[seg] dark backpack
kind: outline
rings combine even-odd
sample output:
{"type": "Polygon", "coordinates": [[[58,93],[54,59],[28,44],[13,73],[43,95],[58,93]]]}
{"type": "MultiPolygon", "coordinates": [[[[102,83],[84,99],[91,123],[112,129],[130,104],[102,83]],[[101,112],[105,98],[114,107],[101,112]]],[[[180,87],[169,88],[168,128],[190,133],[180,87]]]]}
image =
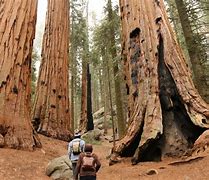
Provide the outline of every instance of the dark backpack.
{"type": "Polygon", "coordinates": [[[90,154],[85,153],[84,158],[83,156],[81,167],[83,171],[93,171],[93,173],[96,169],[95,168],[94,160],[95,160],[93,156],[92,157],[92,153],[90,154]]]}
{"type": "Polygon", "coordinates": [[[81,153],[81,149],[80,140],[79,140],[72,142],[72,151],[74,155],[79,155],[81,153]]]}

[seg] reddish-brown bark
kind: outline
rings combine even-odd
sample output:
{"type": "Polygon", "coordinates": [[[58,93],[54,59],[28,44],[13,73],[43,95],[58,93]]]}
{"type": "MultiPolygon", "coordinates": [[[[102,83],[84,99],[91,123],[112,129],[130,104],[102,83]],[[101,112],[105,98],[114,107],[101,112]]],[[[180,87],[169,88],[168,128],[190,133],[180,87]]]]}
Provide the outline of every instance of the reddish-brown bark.
{"type": "Polygon", "coordinates": [[[185,61],[182,52],[177,43],[166,14],[163,0],[135,0],[131,1],[127,0],[120,0],[122,27],[122,36],[123,40],[122,47],[122,52],[124,60],[126,86],[129,99],[129,125],[126,136],[116,143],[111,159],[112,163],[118,155],[123,156],[133,156],[132,163],[135,164],[147,156],[151,157],[167,155],[179,155],[187,149],[194,141],[202,130],[209,127],[209,107],[202,99],[195,88],[191,78],[191,74],[185,61]]]}
{"type": "Polygon", "coordinates": [[[69,91],[69,59],[68,55],[69,41],[69,2],[65,0],[48,0],[48,7],[46,21],[46,26],[43,40],[42,57],[40,68],[36,94],[32,117],[33,118],[33,122],[38,132],[52,137],[64,140],[68,140],[73,136],[70,132],[70,122],[69,91]]]}
{"type": "Polygon", "coordinates": [[[36,146],[41,145],[37,135],[35,135],[30,120],[30,96],[31,74],[31,57],[33,41],[35,33],[35,29],[37,9],[37,0],[8,0],[6,1],[1,1],[0,5],[0,71],[0,135],[2,140],[0,146],[14,148],[27,149],[31,150],[36,146]]]}

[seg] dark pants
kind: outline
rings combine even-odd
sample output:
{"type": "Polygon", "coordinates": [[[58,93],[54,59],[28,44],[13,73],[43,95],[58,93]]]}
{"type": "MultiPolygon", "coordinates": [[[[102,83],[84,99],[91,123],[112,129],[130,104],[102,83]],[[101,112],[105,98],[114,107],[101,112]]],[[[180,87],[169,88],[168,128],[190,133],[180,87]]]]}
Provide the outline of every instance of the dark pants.
{"type": "Polygon", "coordinates": [[[80,176],[80,180],[96,180],[96,176],[80,176]]]}
{"type": "Polygon", "coordinates": [[[78,162],[72,162],[72,165],[73,177],[75,177],[75,171],[77,163],[78,162]]]}

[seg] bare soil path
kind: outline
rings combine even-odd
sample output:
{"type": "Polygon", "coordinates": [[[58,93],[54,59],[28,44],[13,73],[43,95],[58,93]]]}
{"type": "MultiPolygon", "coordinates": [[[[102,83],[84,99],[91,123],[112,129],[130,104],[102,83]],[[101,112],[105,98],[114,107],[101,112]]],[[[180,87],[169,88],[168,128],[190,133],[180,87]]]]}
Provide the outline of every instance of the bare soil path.
{"type": "MultiPolygon", "coordinates": [[[[138,165],[132,166],[130,162],[130,158],[124,159],[121,163],[111,166],[108,165],[108,161],[106,158],[110,152],[111,144],[107,142],[104,142],[100,145],[94,145],[94,152],[98,155],[100,160],[101,160],[102,166],[98,174],[98,180],[209,180],[209,156],[203,157],[190,162],[172,165],[169,165],[170,162],[175,160],[165,160],[161,162],[149,162],[139,163],[138,165]],[[157,173],[152,174],[153,170],[157,173]],[[148,175],[147,172],[153,175],[148,175]]],[[[43,144],[43,148],[32,152],[23,151],[7,149],[0,149],[0,180],[49,180],[50,178],[45,175],[45,169],[49,161],[55,158],[66,154],[67,150],[67,143],[62,141],[56,140],[42,136],[41,135],[41,139],[43,144]]]]}

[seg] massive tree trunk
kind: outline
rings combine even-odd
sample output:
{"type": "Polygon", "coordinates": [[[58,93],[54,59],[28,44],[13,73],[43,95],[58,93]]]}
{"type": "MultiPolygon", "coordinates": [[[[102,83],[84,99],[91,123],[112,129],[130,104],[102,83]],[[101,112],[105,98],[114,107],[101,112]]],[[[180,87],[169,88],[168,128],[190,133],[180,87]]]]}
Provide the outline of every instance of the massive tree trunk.
{"type": "Polygon", "coordinates": [[[6,1],[1,1],[0,4],[0,69],[0,136],[1,141],[0,147],[6,147],[31,150],[36,146],[41,145],[37,135],[35,135],[30,121],[31,81],[31,58],[33,41],[35,34],[35,29],[37,10],[37,0],[8,0],[6,1]]]}
{"type": "Polygon", "coordinates": [[[39,133],[55,138],[64,140],[68,140],[73,136],[70,132],[70,122],[69,91],[69,62],[68,54],[69,42],[69,2],[65,0],[48,0],[48,7],[46,21],[46,26],[43,40],[42,59],[40,68],[35,101],[32,115],[34,124],[39,133]]]}
{"type": "Polygon", "coordinates": [[[129,126],[126,135],[116,144],[111,157],[111,162],[117,160],[116,156],[133,156],[132,163],[135,164],[142,160],[152,160],[164,156],[169,155],[173,156],[180,155],[190,147],[203,129],[209,127],[209,107],[201,98],[194,86],[191,77],[191,73],[188,68],[181,50],[176,42],[175,38],[167,17],[163,0],[142,0],[138,1],[120,0],[120,6],[121,10],[123,47],[122,53],[124,59],[127,84],[127,91],[129,95],[129,126]]]}

